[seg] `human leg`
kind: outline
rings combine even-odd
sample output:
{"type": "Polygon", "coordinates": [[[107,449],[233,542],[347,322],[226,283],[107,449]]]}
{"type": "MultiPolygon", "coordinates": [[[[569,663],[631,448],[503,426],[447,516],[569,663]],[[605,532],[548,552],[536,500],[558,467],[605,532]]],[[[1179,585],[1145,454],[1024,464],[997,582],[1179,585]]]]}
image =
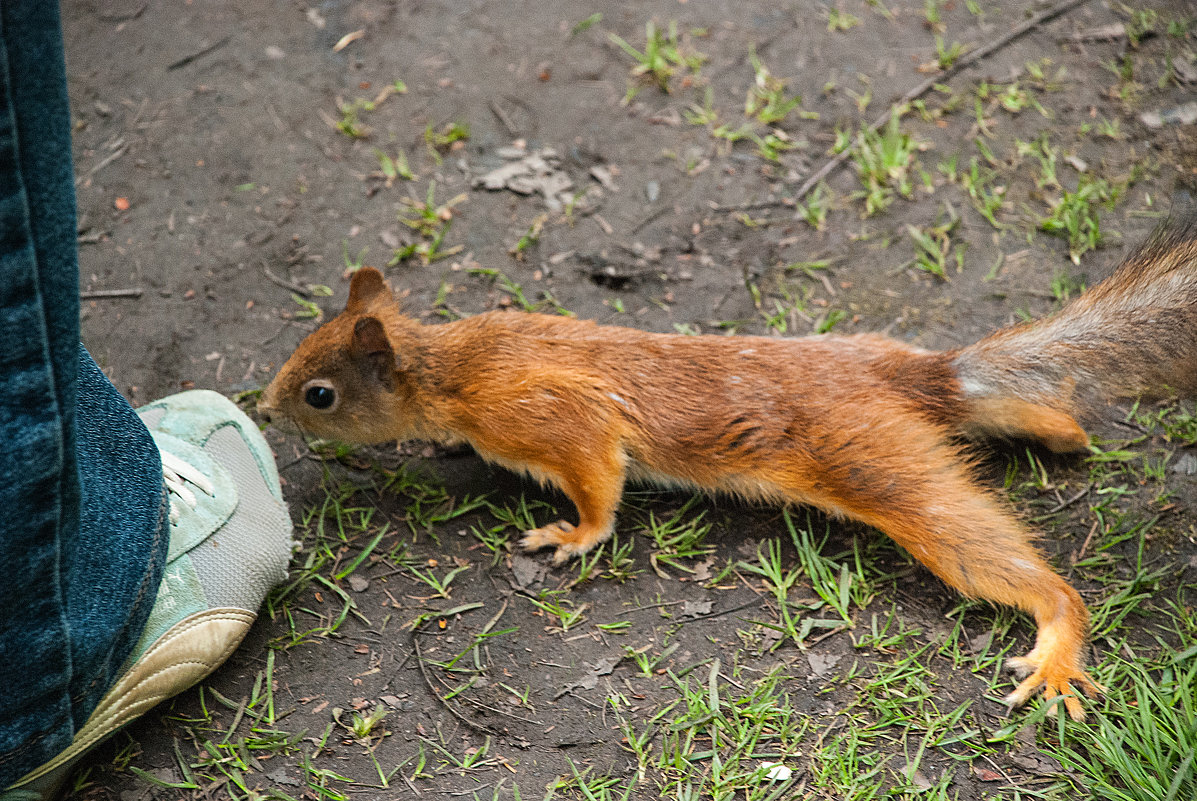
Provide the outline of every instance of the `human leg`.
{"type": "Polygon", "coordinates": [[[165,500],[156,448],[132,411],[79,347],[74,202],[66,94],[56,4],[0,4],[0,428],[6,446],[0,454],[0,565],[10,580],[0,583],[0,737],[0,786],[62,750],[113,680],[136,640],[153,604],[166,548],[165,500]],[[85,408],[81,425],[76,413],[81,378],[85,408]],[[81,455],[88,469],[79,471],[81,455]]]}
{"type": "Polygon", "coordinates": [[[244,636],[266,591],[284,576],[290,550],[290,524],[268,447],[250,420],[216,393],[184,393],[145,408],[138,417],[79,345],[73,182],[60,34],[55,3],[0,3],[0,437],[0,566],[8,577],[0,590],[0,797],[41,797],[52,790],[78,755],[156,702],[189,686],[220,664],[244,636]]]}

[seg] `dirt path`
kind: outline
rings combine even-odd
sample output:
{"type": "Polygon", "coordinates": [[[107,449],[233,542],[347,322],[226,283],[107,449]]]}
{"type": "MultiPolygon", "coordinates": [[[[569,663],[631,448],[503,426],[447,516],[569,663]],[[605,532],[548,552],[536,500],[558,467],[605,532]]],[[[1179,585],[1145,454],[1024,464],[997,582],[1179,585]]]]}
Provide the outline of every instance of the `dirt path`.
{"type": "MultiPolygon", "coordinates": [[[[437,320],[513,305],[659,331],[803,334],[879,331],[925,347],[953,347],[1022,317],[1039,317],[1107,273],[1197,178],[1194,125],[1145,126],[1139,116],[1194,99],[1196,14],[1186,3],[1154,1],[1137,13],[1093,0],[1020,38],[925,95],[894,129],[860,141],[858,129],[931,73],[1047,6],[1022,2],[637,2],[268,2],[152,4],[115,0],[64,5],[76,148],[83,289],[129,294],[83,301],[84,344],[135,404],[196,385],[235,395],[260,388],[307,332],[341,308],[354,265],[384,267],[410,313],[437,320]],[[792,193],[839,142],[877,159],[869,171],[850,162],[800,205],[792,193]],[[670,92],[630,74],[637,63],[614,38],[643,53],[652,21],[670,92]],[[1073,241],[1046,233],[1053,222],[1078,228],[1073,241]]],[[[1034,631],[1024,617],[958,599],[876,533],[808,516],[642,490],[628,494],[616,539],[592,562],[555,569],[510,549],[521,520],[547,521],[570,505],[466,454],[418,448],[312,458],[302,443],[270,432],[304,543],[292,576],[237,655],[205,684],[148,714],[98,753],[81,782],[83,798],[318,798],[373,797],[680,798],[1077,797],[1129,785],[1151,797],[1151,783],[1098,746],[1117,731],[1146,744],[1125,716],[1137,686],[1176,696],[1189,737],[1157,761],[1175,773],[1192,744],[1197,682],[1167,679],[1197,641],[1194,423],[1182,407],[1151,418],[1110,411],[1098,460],[1083,464],[1016,450],[985,452],[986,463],[1095,611],[1094,660],[1111,696],[1088,727],[1042,725],[1033,713],[1005,716],[1000,658],[1025,650],[1034,631]]]]}

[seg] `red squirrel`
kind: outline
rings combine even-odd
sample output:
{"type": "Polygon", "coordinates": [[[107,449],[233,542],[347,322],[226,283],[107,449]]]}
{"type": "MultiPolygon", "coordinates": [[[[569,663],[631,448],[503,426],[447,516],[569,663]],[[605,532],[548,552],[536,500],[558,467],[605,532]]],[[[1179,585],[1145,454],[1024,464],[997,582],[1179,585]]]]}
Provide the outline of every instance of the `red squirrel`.
{"type": "Polygon", "coordinates": [[[577,507],[579,523],[560,521],[526,532],[520,544],[529,551],[553,546],[555,563],[586,552],[611,535],[625,482],[644,480],[780,504],[804,504],[878,528],[965,596],[1016,606],[1032,615],[1039,629],[1034,649],[1010,665],[1025,678],[1005,700],[1018,706],[1041,688],[1047,700],[1061,695],[1072,718],[1085,715],[1076,690],[1092,695],[1102,690],[1083,670],[1089,615],[1078,593],[1045,563],[1025,526],[975,476],[961,436],[1035,439],[1054,452],[1086,451],[1090,440],[1077,420],[1115,397],[1197,392],[1197,223],[1195,219],[1163,229],[1103,282],[1047,319],[1006,328],[966,347],[936,353],[873,334],[794,338],[665,335],[558,316],[494,311],[445,324],[424,325],[402,313],[379,271],[365,267],[354,274],[345,311],[306,338],[263,392],[258,408],[267,421],[323,438],[365,444],[416,439],[469,444],[484,458],[560,488],[577,507]]]}

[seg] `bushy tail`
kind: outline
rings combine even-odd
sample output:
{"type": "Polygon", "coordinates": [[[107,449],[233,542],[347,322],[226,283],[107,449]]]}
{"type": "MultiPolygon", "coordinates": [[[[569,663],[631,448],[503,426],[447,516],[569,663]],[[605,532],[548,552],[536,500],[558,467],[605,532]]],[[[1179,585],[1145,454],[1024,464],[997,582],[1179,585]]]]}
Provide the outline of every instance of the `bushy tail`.
{"type": "Polygon", "coordinates": [[[1165,224],[1109,277],[1057,313],[1042,320],[1003,329],[955,353],[952,362],[966,403],[972,410],[969,428],[977,433],[1036,437],[1058,451],[1086,446],[1069,427],[1081,432],[1074,418],[1087,418],[1115,398],[1197,395],[1197,212],[1183,218],[1165,224]],[[1053,433],[1064,438],[1053,444],[1053,433]]]}

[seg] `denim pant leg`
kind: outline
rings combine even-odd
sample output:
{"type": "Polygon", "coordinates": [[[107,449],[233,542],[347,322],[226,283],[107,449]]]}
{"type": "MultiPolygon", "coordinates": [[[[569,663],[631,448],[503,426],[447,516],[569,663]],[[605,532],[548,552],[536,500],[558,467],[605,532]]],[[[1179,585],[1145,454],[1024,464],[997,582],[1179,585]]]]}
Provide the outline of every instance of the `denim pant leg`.
{"type": "Polygon", "coordinates": [[[79,345],[78,278],[70,125],[57,3],[52,2],[0,2],[0,576],[0,790],[64,749],[118,674],[142,629],[154,601],[168,543],[169,529],[158,452],[144,426],[79,345]]]}

